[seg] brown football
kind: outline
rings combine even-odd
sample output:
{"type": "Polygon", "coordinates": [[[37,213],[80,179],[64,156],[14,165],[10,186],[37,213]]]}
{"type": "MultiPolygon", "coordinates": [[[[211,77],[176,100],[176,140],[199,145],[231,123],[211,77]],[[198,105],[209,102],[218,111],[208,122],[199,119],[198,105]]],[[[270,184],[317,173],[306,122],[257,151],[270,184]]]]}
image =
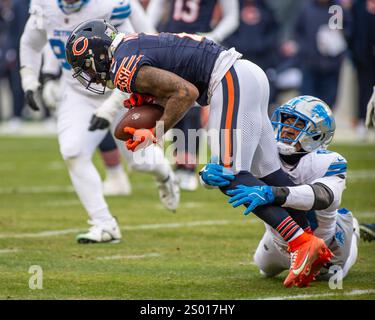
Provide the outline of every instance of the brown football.
{"type": "Polygon", "coordinates": [[[125,133],[124,130],[125,127],[131,127],[137,129],[150,129],[155,127],[157,121],[163,116],[164,108],[158,105],[144,105],[132,108],[124,115],[116,126],[114,134],[116,138],[125,141],[133,137],[132,135],[125,133]]]}

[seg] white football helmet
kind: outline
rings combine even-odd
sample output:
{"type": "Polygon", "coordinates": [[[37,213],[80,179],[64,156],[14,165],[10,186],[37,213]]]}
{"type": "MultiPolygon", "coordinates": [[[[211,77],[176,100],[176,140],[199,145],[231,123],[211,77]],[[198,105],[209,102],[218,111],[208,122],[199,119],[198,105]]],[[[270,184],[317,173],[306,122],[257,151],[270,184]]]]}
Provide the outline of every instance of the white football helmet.
{"type": "Polygon", "coordinates": [[[285,155],[289,155],[297,153],[308,153],[320,148],[325,149],[333,139],[334,133],[336,127],[334,118],[331,110],[327,104],[318,98],[311,96],[299,96],[289,101],[275,110],[271,119],[279,152],[285,155]],[[290,127],[300,132],[294,139],[282,138],[281,134],[283,127],[290,127]],[[284,124],[285,120],[289,118],[295,118],[294,124],[284,124]],[[306,125],[302,128],[295,126],[301,119],[306,125]],[[299,142],[303,150],[296,152],[296,145],[299,142]]]}

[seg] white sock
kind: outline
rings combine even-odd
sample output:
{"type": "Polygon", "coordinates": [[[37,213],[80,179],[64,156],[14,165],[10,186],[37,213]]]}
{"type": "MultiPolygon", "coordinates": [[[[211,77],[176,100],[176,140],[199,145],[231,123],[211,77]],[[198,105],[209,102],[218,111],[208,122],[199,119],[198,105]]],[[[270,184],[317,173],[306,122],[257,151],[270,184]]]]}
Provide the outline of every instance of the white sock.
{"type": "Polygon", "coordinates": [[[71,158],[66,160],[70,177],[76,192],[88,214],[92,220],[96,220],[107,221],[113,218],[108,208],[108,206],[104,198],[102,188],[102,182],[99,173],[92,162],[91,158],[86,156],[87,157],[81,157],[71,158]]]}
{"type": "Polygon", "coordinates": [[[121,164],[118,165],[109,167],[106,167],[106,177],[110,179],[115,177],[124,172],[124,170],[121,164]]]}

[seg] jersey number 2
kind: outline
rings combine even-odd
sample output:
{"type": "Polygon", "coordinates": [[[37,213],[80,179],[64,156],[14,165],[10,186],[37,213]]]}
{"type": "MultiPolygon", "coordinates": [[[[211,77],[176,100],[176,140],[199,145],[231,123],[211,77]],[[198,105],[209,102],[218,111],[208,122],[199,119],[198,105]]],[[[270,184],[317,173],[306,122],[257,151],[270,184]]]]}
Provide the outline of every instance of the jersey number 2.
{"type": "Polygon", "coordinates": [[[196,21],[199,15],[200,5],[200,1],[202,0],[176,0],[175,3],[173,19],[176,21],[181,21],[181,20],[187,23],[192,23],[196,21]],[[185,4],[185,9],[184,7],[185,4]]]}

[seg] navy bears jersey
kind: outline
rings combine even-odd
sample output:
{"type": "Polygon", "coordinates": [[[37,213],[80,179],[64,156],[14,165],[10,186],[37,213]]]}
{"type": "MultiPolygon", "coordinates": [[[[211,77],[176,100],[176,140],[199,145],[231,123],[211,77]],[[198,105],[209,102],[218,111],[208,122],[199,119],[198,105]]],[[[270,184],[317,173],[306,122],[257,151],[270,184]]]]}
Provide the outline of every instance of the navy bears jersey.
{"type": "Polygon", "coordinates": [[[207,92],[212,72],[218,56],[225,48],[212,41],[199,36],[184,33],[180,34],[161,33],[152,35],[141,33],[128,36],[124,38],[115,51],[111,69],[111,79],[117,88],[128,93],[136,92],[135,81],[138,71],[142,65],[148,65],[171,72],[183,78],[196,86],[199,91],[199,97],[197,101],[200,105],[207,105],[207,92]]]}
{"type": "Polygon", "coordinates": [[[176,33],[184,32],[191,33],[204,32],[208,32],[212,30],[210,25],[214,11],[215,5],[217,4],[217,0],[173,0],[171,4],[171,8],[169,14],[168,21],[162,28],[164,31],[176,33]]]}

